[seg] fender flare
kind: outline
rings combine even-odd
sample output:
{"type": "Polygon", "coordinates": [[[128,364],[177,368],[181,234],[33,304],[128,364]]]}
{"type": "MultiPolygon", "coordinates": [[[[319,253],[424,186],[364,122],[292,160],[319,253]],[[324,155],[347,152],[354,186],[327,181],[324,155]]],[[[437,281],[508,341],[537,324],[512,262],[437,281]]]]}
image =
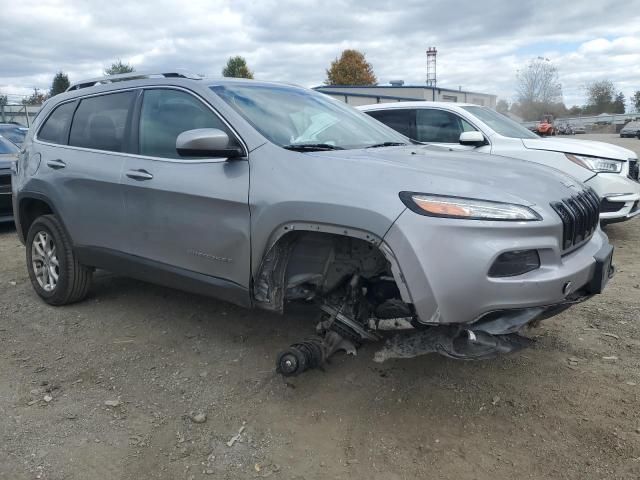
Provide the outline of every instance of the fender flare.
{"type": "Polygon", "coordinates": [[[37,200],[45,203],[57,218],[61,224],[65,232],[71,241],[73,246],[73,242],[69,234],[63,219],[60,214],[54,202],[47,196],[41,193],[32,191],[22,191],[16,195],[15,205],[16,207],[16,211],[14,217],[16,228],[20,241],[24,244],[26,240],[26,235],[28,232],[24,231],[24,228],[21,217],[23,212],[23,205],[26,200],[37,200]]]}

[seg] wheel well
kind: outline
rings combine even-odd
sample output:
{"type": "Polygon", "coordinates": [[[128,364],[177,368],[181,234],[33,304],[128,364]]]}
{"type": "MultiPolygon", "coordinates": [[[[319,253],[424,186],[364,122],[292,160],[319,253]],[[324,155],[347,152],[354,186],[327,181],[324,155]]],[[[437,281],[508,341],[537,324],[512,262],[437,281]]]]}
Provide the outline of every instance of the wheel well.
{"type": "Polygon", "coordinates": [[[271,247],[263,259],[253,282],[253,300],[259,306],[268,310],[282,312],[285,301],[297,298],[306,298],[307,294],[311,296],[324,296],[347,282],[356,274],[366,279],[381,277],[389,278],[397,284],[393,261],[379,245],[363,239],[333,233],[297,230],[285,234],[271,247]]]}
{"type": "Polygon", "coordinates": [[[42,200],[33,198],[26,198],[21,201],[19,207],[19,217],[22,236],[26,239],[29,230],[33,222],[39,217],[43,215],[52,214],[53,210],[48,203],[42,200]]]}

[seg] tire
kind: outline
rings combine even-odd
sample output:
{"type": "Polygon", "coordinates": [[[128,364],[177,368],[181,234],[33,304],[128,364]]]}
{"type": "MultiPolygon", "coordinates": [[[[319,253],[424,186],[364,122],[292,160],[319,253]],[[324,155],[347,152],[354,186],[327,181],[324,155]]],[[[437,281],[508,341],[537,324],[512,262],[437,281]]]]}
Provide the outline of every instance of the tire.
{"type": "Polygon", "coordinates": [[[74,254],[70,240],[58,219],[53,215],[44,215],[36,219],[29,229],[26,241],[26,257],[28,273],[33,287],[37,294],[48,304],[58,306],[74,303],[83,300],[86,296],[90,287],[93,270],[79,262],[74,254]]]}

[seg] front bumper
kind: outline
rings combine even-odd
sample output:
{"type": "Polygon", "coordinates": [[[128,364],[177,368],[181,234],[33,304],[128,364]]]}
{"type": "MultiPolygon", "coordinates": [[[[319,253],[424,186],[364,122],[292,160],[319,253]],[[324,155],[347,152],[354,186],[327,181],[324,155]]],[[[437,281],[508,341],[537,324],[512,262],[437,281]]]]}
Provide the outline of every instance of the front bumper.
{"type": "Polygon", "coordinates": [[[560,247],[561,225],[559,219],[536,222],[496,222],[443,219],[420,216],[406,210],[392,227],[385,238],[385,242],[394,251],[410,297],[404,300],[413,304],[419,321],[424,324],[470,324],[481,319],[492,312],[539,307],[543,310],[566,302],[587,286],[595,275],[597,253],[609,245],[607,237],[599,228],[587,243],[569,254],[562,254],[560,247]],[[522,275],[505,278],[490,278],[487,272],[497,257],[506,251],[537,249],[541,263],[540,268],[522,275]]]}
{"type": "Polygon", "coordinates": [[[600,219],[603,224],[613,223],[626,221],[640,215],[640,183],[627,177],[626,174],[617,174],[601,173],[588,180],[585,184],[591,186],[601,198],[611,203],[620,203],[620,208],[614,211],[601,211],[600,215],[600,219]]]}

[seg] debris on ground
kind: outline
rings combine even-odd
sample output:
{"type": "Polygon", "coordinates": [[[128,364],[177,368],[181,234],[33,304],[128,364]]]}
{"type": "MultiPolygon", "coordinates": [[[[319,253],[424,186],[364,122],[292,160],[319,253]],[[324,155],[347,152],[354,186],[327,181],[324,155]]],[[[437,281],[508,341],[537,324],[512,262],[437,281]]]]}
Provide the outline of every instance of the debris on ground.
{"type": "Polygon", "coordinates": [[[207,415],[205,413],[199,412],[200,413],[193,414],[189,416],[190,420],[194,423],[199,424],[205,423],[207,419],[207,415]]]}
{"type": "Polygon", "coordinates": [[[246,428],[244,424],[239,429],[238,433],[231,438],[227,443],[227,447],[232,447],[241,437],[245,429],[246,428]]]}

